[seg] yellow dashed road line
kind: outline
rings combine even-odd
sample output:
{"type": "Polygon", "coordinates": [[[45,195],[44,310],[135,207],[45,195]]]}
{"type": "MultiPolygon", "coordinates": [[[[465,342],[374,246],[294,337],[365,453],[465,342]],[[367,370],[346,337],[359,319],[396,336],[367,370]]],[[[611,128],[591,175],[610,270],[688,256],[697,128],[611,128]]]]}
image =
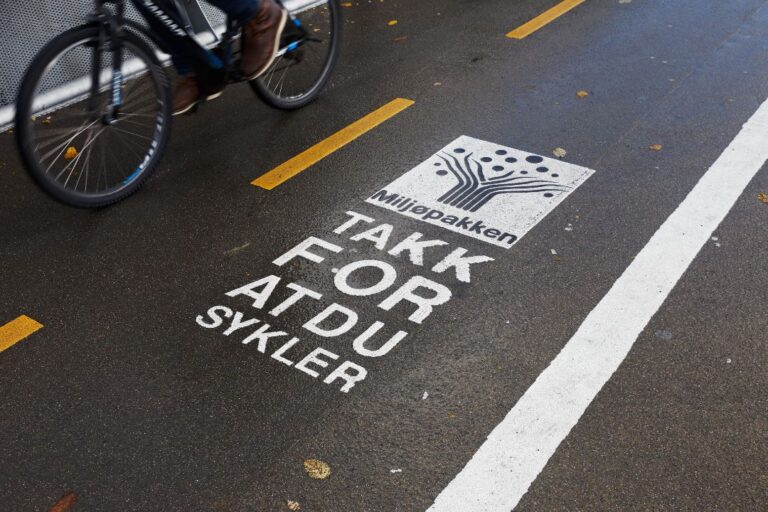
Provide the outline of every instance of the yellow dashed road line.
{"type": "Polygon", "coordinates": [[[0,327],[0,352],[4,351],[43,327],[43,325],[33,319],[23,315],[0,327]]]}
{"type": "Polygon", "coordinates": [[[551,22],[584,2],[586,0],[565,0],[512,31],[506,34],[507,37],[515,39],[522,39],[533,33],[551,22]]]}
{"type": "Polygon", "coordinates": [[[306,150],[251,182],[252,185],[271,190],[303,171],[324,158],[372,129],[415,103],[413,100],[397,98],[360,119],[306,150]]]}

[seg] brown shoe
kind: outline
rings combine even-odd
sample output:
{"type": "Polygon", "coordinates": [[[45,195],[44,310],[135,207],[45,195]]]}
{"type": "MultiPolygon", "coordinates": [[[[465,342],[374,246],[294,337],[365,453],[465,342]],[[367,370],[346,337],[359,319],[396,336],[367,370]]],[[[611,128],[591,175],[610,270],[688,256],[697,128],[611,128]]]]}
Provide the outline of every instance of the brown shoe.
{"type": "MultiPolygon", "coordinates": [[[[188,112],[198,103],[201,98],[196,76],[191,74],[180,76],[177,82],[174,94],[173,103],[173,115],[179,115],[188,112]]],[[[222,90],[208,95],[206,99],[211,100],[217,98],[222,95],[222,90]]]]}
{"type": "Polygon", "coordinates": [[[244,38],[241,63],[242,71],[247,80],[253,80],[265,72],[273,62],[279,49],[280,38],[287,19],[287,12],[279,6],[272,0],[262,0],[259,10],[253,18],[244,24],[243,28],[244,38]]]}

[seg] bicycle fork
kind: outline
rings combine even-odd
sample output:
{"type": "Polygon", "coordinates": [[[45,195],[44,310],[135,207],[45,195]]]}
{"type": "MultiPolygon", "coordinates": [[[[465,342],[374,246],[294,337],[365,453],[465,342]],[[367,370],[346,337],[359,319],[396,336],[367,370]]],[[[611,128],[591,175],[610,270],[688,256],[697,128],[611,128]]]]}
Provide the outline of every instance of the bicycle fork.
{"type": "Polygon", "coordinates": [[[109,51],[112,56],[112,64],[109,79],[109,102],[100,118],[103,124],[113,124],[118,118],[122,101],[122,92],[124,80],[122,72],[123,55],[122,34],[122,23],[125,7],[123,2],[117,2],[115,15],[108,13],[103,7],[103,2],[99,7],[93,19],[99,23],[99,33],[97,42],[93,50],[92,58],[90,95],[88,101],[88,110],[94,115],[98,115],[100,107],[98,103],[98,96],[101,91],[102,75],[102,61],[104,52],[109,51]]]}

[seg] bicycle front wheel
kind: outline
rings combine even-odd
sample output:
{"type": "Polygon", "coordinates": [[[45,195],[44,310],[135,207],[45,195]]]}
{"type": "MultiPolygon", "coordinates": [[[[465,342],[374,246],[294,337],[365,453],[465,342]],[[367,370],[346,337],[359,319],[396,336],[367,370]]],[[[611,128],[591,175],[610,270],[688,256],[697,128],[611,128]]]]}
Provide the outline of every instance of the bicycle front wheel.
{"type": "Polygon", "coordinates": [[[274,62],[261,77],[249,83],[262,100],[271,106],[281,109],[294,109],[302,107],[315,99],[329,81],[338,56],[341,39],[341,9],[337,0],[283,0],[283,4],[289,11],[290,15],[278,55],[274,62]],[[298,36],[290,37],[298,32],[298,36]]]}
{"type": "Polygon", "coordinates": [[[132,32],[123,33],[120,52],[115,51],[109,40],[99,42],[100,30],[99,26],[82,26],[63,33],[48,44],[33,61],[22,82],[16,105],[16,138],[22,159],[29,173],[41,188],[64,204],[80,207],[101,207],[118,201],[137,191],[156,166],[169,138],[171,114],[171,94],[166,74],[150,46],[132,32]],[[113,66],[114,59],[120,59],[120,66],[113,66]]]}

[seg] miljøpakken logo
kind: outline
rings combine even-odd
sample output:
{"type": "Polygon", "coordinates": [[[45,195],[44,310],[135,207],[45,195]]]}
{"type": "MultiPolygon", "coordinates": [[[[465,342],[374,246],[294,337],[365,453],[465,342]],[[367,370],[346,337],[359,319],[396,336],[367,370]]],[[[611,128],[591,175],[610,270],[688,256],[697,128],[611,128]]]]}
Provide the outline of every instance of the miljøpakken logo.
{"type": "Polygon", "coordinates": [[[510,247],[589,177],[594,171],[586,168],[465,136],[461,136],[426,160],[368,198],[366,202],[502,247],[510,247]]]}

